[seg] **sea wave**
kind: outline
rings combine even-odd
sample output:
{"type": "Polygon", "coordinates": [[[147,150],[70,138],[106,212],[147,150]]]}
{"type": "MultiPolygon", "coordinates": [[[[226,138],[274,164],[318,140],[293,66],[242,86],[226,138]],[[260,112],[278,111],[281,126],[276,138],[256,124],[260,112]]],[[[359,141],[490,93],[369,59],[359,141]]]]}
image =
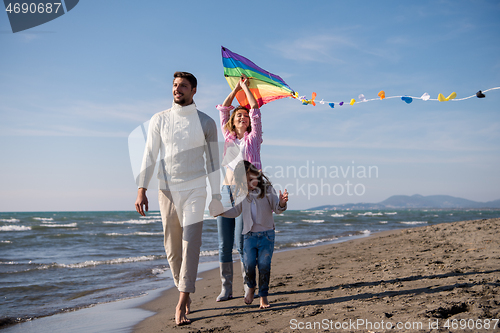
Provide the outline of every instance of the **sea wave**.
{"type": "Polygon", "coordinates": [[[413,225],[422,224],[426,224],[429,222],[425,221],[400,221],[402,222],[398,222],[402,224],[413,225]]]}
{"type": "Polygon", "coordinates": [[[166,268],[153,268],[152,270],[152,274],[154,275],[158,275],[163,273],[168,270],[168,267],[164,267],[166,268]]]}
{"type": "Polygon", "coordinates": [[[21,226],[14,225],[10,226],[0,226],[0,231],[27,231],[32,230],[32,228],[28,226],[21,226]]]}
{"type": "MultiPolygon", "coordinates": [[[[200,253],[200,256],[215,256],[219,254],[219,251],[217,250],[209,250],[205,251],[201,251],[200,253]]],[[[236,251],[237,254],[237,251],[235,250],[233,250],[233,254],[236,251]]]]}
{"type": "Polygon", "coordinates": [[[19,219],[11,218],[9,219],[0,219],[0,222],[3,222],[16,223],[21,221],[19,219]]]}
{"type": "Polygon", "coordinates": [[[302,222],[311,223],[323,223],[326,221],[324,220],[302,220],[302,222]]]}
{"type": "Polygon", "coordinates": [[[44,270],[59,268],[79,269],[83,269],[103,265],[111,265],[131,263],[140,262],[150,261],[162,259],[166,259],[165,255],[150,255],[146,256],[131,257],[123,258],[119,258],[107,260],[97,261],[91,260],[83,262],[70,264],[64,264],[55,262],[50,264],[38,263],[31,263],[31,260],[29,263],[9,262],[0,262],[0,264],[9,264],[14,266],[14,267],[18,266],[18,268],[13,271],[2,273],[13,273],[13,274],[44,270]],[[24,269],[18,269],[21,267],[25,267],[28,266],[28,268],[24,269]]]}
{"type": "Polygon", "coordinates": [[[153,220],[129,220],[125,221],[104,221],[101,223],[108,224],[150,224],[158,222],[156,221],[158,220],[151,221],[153,220]]]}
{"type": "Polygon", "coordinates": [[[333,217],[343,217],[346,215],[342,214],[335,213],[335,214],[330,215],[333,217]]]}
{"type": "Polygon", "coordinates": [[[159,235],[163,235],[163,232],[134,232],[132,233],[106,233],[106,236],[145,236],[159,235]]]}
{"type": "Polygon", "coordinates": [[[48,218],[38,217],[34,217],[31,219],[42,221],[53,221],[53,218],[48,218]]]}
{"type": "Polygon", "coordinates": [[[150,261],[154,260],[163,259],[166,257],[165,256],[153,255],[149,255],[145,256],[131,257],[123,258],[119,258],[107,260],[97,261],[92,260],[79,263],[71,264],[61,264],[55,263],[47,265],[43,265],[37,269],[44,269],[56,267],[57,268],[83,268],[96,266],[101,265],[108,265],[129,263],[138,262],[150,261]]]}
{"type": "Polygon", "coordinates": [[[397,212],[386,212],[383,214],[388,215],[397,215],[397,212]]]}
{"type": "Polygon", "coordinates": [[[62,224],[42,224],[39,226],[43,227],[58,228],[70,228],[77,227],[77,223],[75,222],[76,223],[62,224]]]}
{"type": "Polygon", "coordinates": [[[359,213],[358,216],[383,216],[384,214],[379,212],[379,213],[366,212],[364,213],[359,213]]]}
{"type": "Polygon", "coordinates": [[[317,210],[315,211],[307,211],[310,213],[307,215],[311,216],[320,215],[324,213],[326,211],[324,210],[317,210]]]}
{"type": "Polygon", "coordinates": [[[339,238],[335,237],[334,237],[332,238],[318,239],[307,242],[299,242],[290,244],[291,246],[296,247],[303,247],[312,246],[320,243],[333,241],[339,238]]]}

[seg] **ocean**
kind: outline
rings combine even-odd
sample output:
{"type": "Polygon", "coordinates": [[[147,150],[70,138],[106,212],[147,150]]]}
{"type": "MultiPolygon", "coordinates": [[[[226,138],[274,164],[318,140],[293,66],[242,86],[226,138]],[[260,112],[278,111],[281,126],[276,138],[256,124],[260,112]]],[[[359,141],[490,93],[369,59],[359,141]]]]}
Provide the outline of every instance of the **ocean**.
{"type": "MultiPolygon", "coordinates": [[[[145,218],[134,211],[117,211],[113,212],[24,212],[0,213],[0,328],[9,323],[26,321],[34,318],[66,312],[95,305],[144,295],[149,291],[173,285],[167,273],[168,265],[163,246],[162,226],[159,212],[149,212],[145,218]]],[[[484,219],[500,217],[500,210],[401,210],[379,211],[323,210],[290,210],[281,215],[275,215],[276,233],[276,251],[292,249],[348,240],[382,231],[430,225],[465,220],[484,219]]],[[[216,220],[206,214],[204,218],[203,243],[200,262],[218,262],[218,245],[216,220]]],[[[239,257],[234,253],[235,261],[239,257]]]]}

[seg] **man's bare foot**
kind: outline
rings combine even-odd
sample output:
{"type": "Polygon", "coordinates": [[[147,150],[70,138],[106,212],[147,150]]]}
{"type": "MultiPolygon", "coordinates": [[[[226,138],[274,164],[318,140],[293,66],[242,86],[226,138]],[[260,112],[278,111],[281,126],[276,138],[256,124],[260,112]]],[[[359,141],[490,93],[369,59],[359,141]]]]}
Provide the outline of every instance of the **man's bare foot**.
{"type": "Polygon", "coordinates": [[[190,296],[186,305],[186,315],[191,313],[190,308],[191,303],[191,299],[190,296]]]}
{"type": "Polygon", "coordinates": [[[180,326],[189,324],[192,322],[186,317],[186,313],[185,308],[181,306],[182,307],[177,306],[176,309],[175,320],[177,325],[180,326]]]}
{"type": "Polygon", "coordinates": [[[268,301],[267,296],[261,296],[260,299],[260,309],[270,308],[268,307],[270,307],[270,305],[268,301]]]}
{"type": "Polygon", "coordinates": [[[248,288],[244,299],[246,304],[251,304],[253,301],[254,297],[255,287],[253,288],[248,288]]]}
{"type": "Polygon", "coordinates": [[[192,322],[186,317],[187,312],[188,313],[189,313],[191,300],[190,301],[189,293],[184,292],[180,292],[179,299],[179,301],[176,307],[175,320],[177,325],[179,326],[189,324],[192,322]]]}

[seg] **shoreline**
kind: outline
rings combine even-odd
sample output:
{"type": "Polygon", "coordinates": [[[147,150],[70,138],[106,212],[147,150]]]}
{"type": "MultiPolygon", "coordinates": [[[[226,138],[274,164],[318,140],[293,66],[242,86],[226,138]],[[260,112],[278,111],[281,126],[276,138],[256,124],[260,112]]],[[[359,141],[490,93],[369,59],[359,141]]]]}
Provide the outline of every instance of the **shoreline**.
{"type": "MultiPolygon", "coordinates": [[[[323,307],[331,307],[332,303],[319,294],[359,289],[374,288],[399,283],[402,289],[407,284],[420,279],[439,281],[443,279],[460,279],[465,281],[442,287],[438,284],[419,289],[467,289],[469,276],[481,274],[467,267],[442,274],[429,275],[399,274],[398,267],[387,266],[388,259],[379,258],[375,264],[353,254],[352,249],[365,246],[365,254],[378,249],[379,254],[393,251],[396,258],[400,258],[405,251],[395,252],[390,248],[400,243],[394,242],[381,243],[383,239],[409,237],[407,241],[415,242],[416,235],[430,229],[433,236],[437,230],[450,228],[451,238],[463,243],[465,236],[475,234],[473,242],[479,243],[488,236],[488,232],[474,229],[475,224],[492,224],[488,241],[496,255],[489,257],[493,262],[495,268],[484,274],[496,277],[487,285],[491,287],[491,295],[486,294],[483,298],[493,297],[493,302],[499,303],[500,268],[499,241],[493,241],[493,234],[500,226],[500,218],[441,223],[428,226],[396,229],[342,238],[329,242],[304,247],[280,249],[274,253],[269,300],[272,308],[265,310],[258,310],[258,297],[250,307],[243,303],[243,287],[239,261],[234,261],[234,299],[226,302],[214,302],[220,290],[220,281],[217,261],[200,263],[196,292],[192,296],[193,301],[192,314],[187,317],[194,321],[191,325],[177,327],[174,323],[174,310],[178,297],[178,290],[172,286],[149,291],[147,295],[98,304],[87,308],[40,318],[0,328],[7,333],[28,332],[49,332],[64,331],[68,327],[77,332],[101,332],[103,328],[119,332],[158,332],[179,329],[203,332],[247,332],[234,327],[235,323],[259,331],[283,332],[292,331],[290,322],[276,321],[276,314],[296,315],[293,319],[298,320],[295,329],[300,330],[300,323],[315,323],[321,326],[321,321],[335,318],[323,307]],[[366,272],[360,272],[356,264],[347,265],[349,271],[348,276],[332,272],[346,267],[346,262],[337,262],[335,256],[331,258],[332,252],[350,253],[350,259],[360,265],[366,264],[366,272]],[[365,281],[371,275],[378,274],[381,266],[390,276],[392,271],[393,278],[386,281],[383,276],[379,280],[365,281]],[[325,287],[326,282],[319,277],[329,272],[332,285],[325,287]],[[303,290],[306,285],[319,286],[308,290],[303,290]],[[363,244],[368,241],[374,245],[367,247],[363,244]],[[202,266],[213,265],[203,272],[202,266]],[[296,282],[295,288],[290,288],[290,282],[296,282]],[[300,298],[313,292],[305,300],[300,298]],[[304,282],[296,284],[299,277],[304,282]],[[320,321],[313,321],[319,315],[320,321]],[[319,259],[325,263],[318,265],[319,259]]],[[[424,315],[428,322],[434,315],[447,317],[447,312],[467,313],[475,309],[473,304],[462,301],[443,305],[424,315]]],[[[353,311],[358,319],[377,314],[357,306],[345,305],[340,313],[344,316],[353,311]]],[[[397,311],[388,311],[377,315],[384,320],[393,320],[397,311]]],[[[397,297],[397,291],[380,292],[378,298],[389,299],[397,297]]],[[[428,248],[442,250],[436,238],[430,236],[428,248]]],[[[350,301],[354,303],[355,295],[344,295],[339,298],[340,304],[350,301]]],[[[447,266],[445,260],[436,260],[427,265],[447,266]]],[[[358,301],[377,303],[372,299],[359,297],[358,301]]],[[[465,252],[468,256],[477,250],[469,247],[465,252]]],[[[499,311],[488,311],[494,316],[499,317],[499,311]]],[[[466,255],[457,261],[471,261],[466,255]]],[[[406,251],[408,258],[413,254],[406,251]]],[[[432,249],[423,252],[430,253],[432,249]]]]}
{"type": "MultiPolygon", "coordinates": [[[[249,307],[243,303],[243,285],[238,261],[234,263],[234,299],[223,302],[214,302],[220,290],[220,281],[218,269],[202,272],[192,299],[192,312],[188,317],[193,323],[178,328],[174,321],[174,313],[179,293],[174,287],[164,291],[159,298],[143,304],[138,308],[156,313],[132,327],[135,333],[180,330],[207,332],[239,332],[256,331],[285,332],[304,329],[337,329],[326,325],[360,321],[393,324],[392,330],[397,329],[396,324],[414,322],[431,332],[437,322],[440,331],[447,320],[499,318],[500,290],[500,243],[492,236],[500,226],[500,219],[490,219],[444,223],[420,227],[390,230],[347,241],[276,252],[273,257],[271,281],[269,298],[271,309],[259,310],[257,297],[249,307]]],[[[351,327],[339,329],[346,331],[357,331],[351,327]]]]}
{"type": "MultiPolygon", "coordinates": [[[[157,299],[161,298],[163,294],[173,290],[177,291],[173,283],[170,270],[168,270],[164,273],[170,276],[169,285],[164,287],[147,291],[146,294],[134,297],[121,299],[109,302],[94,304],[82,308],[72,309],[67,311],[39,317],[16,323],[4,325],[0,326],[0,331],[8,333],[29,332],[38,333],[50,333],[61,329],[62,323],[77,331],[80,329],[86,333],[90,331],[85,318],[95,323],[101,322],[101,328],[109,324],[109,329],[129,331],[144,319],[156,313],[149,314],[144,312],[134,314],[131,310],[136,309],[149,311],[141,308],[146,304],[153,302],[157,299]],[[103,310],[107,313],[106,318],[102,318],[103,310]],[[38,326],[43,325],[43,330],[38,326]]],[[[317,244],[300,247],[289,247],[275,251],[276,253],[300,250],[337,243],[349,242],[358,239],[366,238],[382,233],[392,231],[382,231],[374,233],[340,237],[334,240],[317,244]]],[[[204,274],[213,270],[218,274],[218,260],[216,261],[199,262],[198,279],[202,279],[204,274]]],[[[238,268],[235,265],[235,273],[238,268]]],[[[236,259],[235,264],[240,261],[236,259]]]]}
{"type": "MultiPolygon", "coordinates": [[[[136,307],[154,314],[146,318],[140,322],[133,326],[132,332],[149,332],[151,328],[142,326],[148,326],[147,321],[151,317],[159,314],[161,305],[165,299],[173,300],[171,304],[174,310],[178,297],[178,291],[173,285],[164,289],[157,297],[136,307]]],[[[274,252],[273,257],[273,261],[281,253],[300,251],[324,247],[334,244],[349,243],[373,238],[386,236],[401,230],[406,230],[407,228],[402,229],[396,229],[376,232],[374,233],[342,237],[332,241],[324,243],[295,248],[285,248],[274,252]]],[[[243,301],[243,285],[241,271],[239,270],[240,260],[234,260],[233,265],[234,274],[233,291],[237,288],[241,290],[241,295],[233,297],[233,300],[240,299],[243,301]]],[[[218,265],[217,267],[198,273],[197,284],[196,290],[198,291],[198,286],[200,282],[207,279],[218,281],[219,283],[218,287],[220,288],[219,271],[218,265]]],[[[214,303],[222,305],[230,303],[226,302],[216,302],[215,299],[221,289],[215,289],[214,303]]],[[[258,304],[258,296],[256,296],[253,305],[258,304]]],[[[196,296],[196,292],[192,294],[193,300],[196,296]]],[[[171,320],[175,320],[173,314],[171,320]]],[[[206,294],[202,298],[206,299],[206,294]]],[[[192,312],[197,312],[194,308],[192,312]]],[[[183,327],[188,327],[191,325],[187,325],[183,327]]],[[[218,264],[218,261],[214,263],[218,264]]]]}

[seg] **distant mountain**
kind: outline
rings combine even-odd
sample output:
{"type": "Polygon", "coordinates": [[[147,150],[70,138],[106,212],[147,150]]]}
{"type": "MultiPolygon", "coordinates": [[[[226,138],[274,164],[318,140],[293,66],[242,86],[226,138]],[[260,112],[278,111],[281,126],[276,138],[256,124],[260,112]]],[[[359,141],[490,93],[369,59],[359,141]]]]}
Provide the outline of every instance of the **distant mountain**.
{"type": "Polygon", "coordinates": [[[478,202],[456,197],[445,195],[438,195],[424,196],[416,194],[411,196],[401,195],[394,195],[379,203],[361,203],[353,204],[331,205],[326,205],[310,208],[311,210],[332,209],[385,209],[400,209],[411,208],[418,209],[422,208],[449,209],[460,209],[485,208],[500,209],[500,200],[485,202],[478,202]]]}

